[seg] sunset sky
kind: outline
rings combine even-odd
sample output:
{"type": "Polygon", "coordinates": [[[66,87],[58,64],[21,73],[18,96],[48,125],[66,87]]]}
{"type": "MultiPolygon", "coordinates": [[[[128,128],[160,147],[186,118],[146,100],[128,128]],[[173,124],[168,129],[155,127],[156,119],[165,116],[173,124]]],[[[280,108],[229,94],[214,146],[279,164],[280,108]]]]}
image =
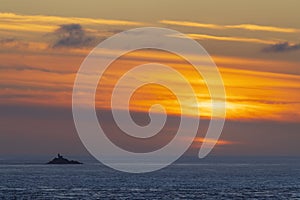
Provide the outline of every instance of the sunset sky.
{"type": "MultiPolygon", "coordinates": [[[[0,15],[0,156],[19,155],[42,155],[60,152],[75,155],[85,155],[86,151],[77,136],[72,117],[72,91],[76,73],[84,59],[99,42],[116,33],[133,28],[144,27],[163,27],[180,31],[200,43],[208,52],[218,67],[223,79],[226,91],[226,122],[221,138],[213,152],[214,155],[300,155],[300,35],[300,2],[295,0],[279,1],[266,0],[262,1],[255,0],[249,1],[230,0],[226,1],[182,1],[166,0],[160,1],[120,0],[106,1],[98,0],[35,1],[1,0],[0,15]]],[[[181,72],[197,91],[197,105],[189,104],[190,95],[180,81],[171,75],[146,70],[133,76],[145,80],[149,77],[156,79],[166,79],[176,85],[185,98],[184,103],[189,109],[189,113],[184,113],[188,117],[198,117],[194,111],[199,108],[203,124],[198,136],[191,148],[191,154],[204,140],[200,132],[204,130],[211,115],[211,101],[205,82],[185,60],[171,53],[152,50],[140,50],[125,55],[112,64],[99,84],[96,97],[96,106],[100,113],[109,110],[108,102],[113,85],[123,73],[134,66],[151,62],[166,64],[181,72]]],[[[153,103],[161,103],[172,118],[176,118],[180,112],[175,96],[165,88],[155,85],[150,85],[140,89],[132,96],[130,110],[138,115],[145,115],[153,103]]],[[[169,130],[177,126],[175,122],[167,125],[169,130]]],[[[124,109],[121,102],[119,110],[124,109]]],[[[109,119],[106,124],[110,125],[109,119]]]]}

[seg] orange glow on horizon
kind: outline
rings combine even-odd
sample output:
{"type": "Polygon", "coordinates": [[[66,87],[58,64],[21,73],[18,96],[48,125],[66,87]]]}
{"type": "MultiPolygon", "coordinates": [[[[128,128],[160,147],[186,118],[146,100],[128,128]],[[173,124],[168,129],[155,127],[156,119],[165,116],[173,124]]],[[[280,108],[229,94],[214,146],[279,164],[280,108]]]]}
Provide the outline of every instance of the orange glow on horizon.
{"type": "Polygon", "coordinates": [[[194,140],[194,142],[198,143],[196,144],[201,144],[205,141],[207,143],[209,143],[219,145],[227,145],[234,144],[234,142],[223,140],[217,140],[206,138],[200,137],[196,137],[194,140]]]}

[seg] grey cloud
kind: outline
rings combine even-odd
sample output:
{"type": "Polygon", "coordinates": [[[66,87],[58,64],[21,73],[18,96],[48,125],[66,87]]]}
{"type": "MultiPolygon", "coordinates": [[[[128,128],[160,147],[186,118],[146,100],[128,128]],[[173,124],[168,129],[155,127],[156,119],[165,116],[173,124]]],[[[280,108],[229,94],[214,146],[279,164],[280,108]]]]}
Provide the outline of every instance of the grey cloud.
{"type": "Polygon", "coordinates": [[[53,48],[64,47],[78,47],[89,46],[92,44],[93,44],[95,38],[91,36],[87,35],[86,31],[84,30],[80,24],[63,24],[65,25],[61,25],[60,28],[55,31],[55,33],[57,37],[57,39],[53,45],[53,48]]]}
{"type": "Polygon", "coordinates": [[[52,97],[51,95],[47,95],[43,94],[42,96],[37,94],[2,94],[0,98],[1,99],[8,99],[23,98],[36,98],[38,95],[38,98],[47,99],[51,98],[52,97]]]}
{"type": "MultiPolygon", "coordinates": [[[[29,89],[32,90],[40,90],[46,92],[44,91],[55,92],[61,91],[64,92],[68,92],[72,91],[72,86],[58,87],[48,87],[44,85],[28,85],[30,86],[23,84],[24,85],[16,84],[9,84],[5,83],[0,85],[0,89],[4,90],[7,89],[27,90],[29,89]]],[[[0,97],[0,98],[1,99],[3,96],[0,97]]]]}
{"type": "Polygon", "coordinates": [[[0,46],[7,47],[21,48],[25,48],[28,47],[29,43],[28,45],[28,42],[23,41],[15,39],[16,38],[3,38],[5,39],[0,39],[0,46]]]}
{"type": "Polygon", "coordinates": [[[6,39],[1,39],[0,42],[0,44],[4,44],[14,42],[16,42],[16,39],[12,38],[4,38],[6,39]]]}
{"type": "Polygon", "coordinates": [[[34,67],[25,65],[9,66],[1,66],[0,64],[0,71],[4,70],[8,70],[23,71],[29,70],[31,71],[35,71],[51,73],[58,74],[71,74],[75,72],[67,71],[55,70],[42,68],[38,67],[34,67]]]}
{"type": "Polygon", "coordinates": [[[284,42],[280,43],[274,44],[268,46],[263,49],[264,52],[284,52],[300,50],[300,44],[291,44],[288,42],[284,42]]]}

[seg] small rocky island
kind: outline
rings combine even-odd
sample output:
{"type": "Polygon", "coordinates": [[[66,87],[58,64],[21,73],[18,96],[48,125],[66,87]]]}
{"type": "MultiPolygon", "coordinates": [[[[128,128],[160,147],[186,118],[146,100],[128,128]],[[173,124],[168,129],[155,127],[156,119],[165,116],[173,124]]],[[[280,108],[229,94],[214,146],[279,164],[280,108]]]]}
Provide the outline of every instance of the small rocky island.
{"type": "Polygon", "coordinates": [[[65,159],[62,155],[58,154],[57,157],[56,157],[52,160],[47,163],[48,164],[83,164],[77,161],[65,159]]]}

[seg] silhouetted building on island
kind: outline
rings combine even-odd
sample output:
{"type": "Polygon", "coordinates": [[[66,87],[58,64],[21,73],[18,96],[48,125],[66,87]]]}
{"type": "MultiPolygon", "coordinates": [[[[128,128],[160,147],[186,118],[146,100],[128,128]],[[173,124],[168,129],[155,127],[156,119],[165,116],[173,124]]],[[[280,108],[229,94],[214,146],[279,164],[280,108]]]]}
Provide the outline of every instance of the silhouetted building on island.
{"type": "Polygon", "coordinates": [[[83,164],[79,162],[78,161],[70,160],[69,160],[65,158],[61,155],[58,153],[57,157],[56,157],[52,160],[47,163],[48,164],[83,164]]]}

